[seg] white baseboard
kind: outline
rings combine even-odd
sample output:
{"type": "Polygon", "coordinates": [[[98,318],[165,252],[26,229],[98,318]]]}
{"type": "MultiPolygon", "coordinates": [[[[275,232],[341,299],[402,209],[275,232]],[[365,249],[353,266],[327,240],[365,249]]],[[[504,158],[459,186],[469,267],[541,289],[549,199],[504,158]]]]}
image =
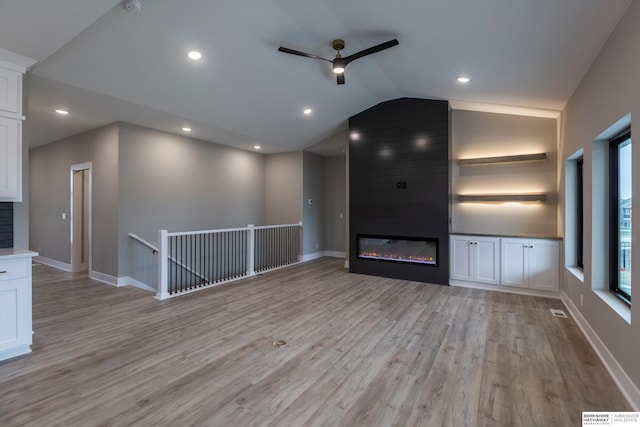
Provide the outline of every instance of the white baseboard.
{"type": "Polygon", "coordinates": [[[638,388],[628,376],[622,367],[608,349],[581,313],[566,294],[562,292],[561,297],[562,301],[569,312],[572,316],[611,376],[627,400],[633,411],[640,411],[640,391],[638,388]]]}
{"type": "Polygon", "coordinates": [[[32,351],[29,345],[23,345],[16,348],[12,348],[8,350],[0,351],[0,361],[15,357],[26,354],[31,353],[32,351]]]}
{"type": "Polygon", "coordinates": [[[503,292],[531,296],[550,298],[557,299],[561,299],[561,296],[559,292],[540,291],[541,290],[514,287],[474,282],[469,282],[452,279],[448,282],[452,286],[493,291],[503,292]]]}
{"type": "Polygon", "coordinates": [[[41,256],[35,256],[33,259],[34,262],[36,262],[68,272],[71,272],[71,266],[70,264],[59,261],[41,256]]]}
{"type": "Polygon", "coordinates": [[[118,282],[116,277],[103,273],[95,271],[90,271],[88,275],[92,279],[98,281],[115,286],[118,286],[118,282]]]}
{"type": "Polygon", "coordinates": [[[335,251],[324,251],[324,256],[338,258],[346,258],[346,254],[345,252],[335,251]]]}
{"type": "Polygon", "coordinates": [[[318,252],[304,255],[302,257],[302,262],[305,262],[320,258],[324,256],[324,252],[322,251],[318,252]]]}
{"type": "Polygon", "coordinates": [[[345,259],[345,263],[344,267],[348,269],[349,267],[349,260],[347,259],[345,259]]]}
{"type": "Polygon", "coordinates": [[[128,276],[122,277],[117,277],[117,287],[124,286],[129,286],[156,293],[156,289],[150,286],[128,276]]]}

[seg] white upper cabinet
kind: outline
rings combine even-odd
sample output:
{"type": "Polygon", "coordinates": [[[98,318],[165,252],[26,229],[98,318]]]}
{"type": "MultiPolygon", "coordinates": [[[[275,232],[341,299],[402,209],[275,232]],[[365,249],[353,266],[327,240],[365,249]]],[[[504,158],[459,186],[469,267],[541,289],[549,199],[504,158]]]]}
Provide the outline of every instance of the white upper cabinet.
{"type": "Polygon", "coordinates": [[[36,62],[31,59],[0,48],[0,202],[22,202],[22,122],[24,118],[22,108],[22,77],[26,70],[36,62]]]}
{"type": "Polygon", "coordinates": [[[22,74],[16,71],[0,67],[0,114],[21,116],[22,112],[21,104],[22,92],[22,74]]]}
{"type": "Polygon", "coordinates": [[[22,183],[21,171],[22,157],[20,140],[21,128],[21,121],[0,116],[0,201],[20,201],[21,197],[21,181],[22,183]]]}

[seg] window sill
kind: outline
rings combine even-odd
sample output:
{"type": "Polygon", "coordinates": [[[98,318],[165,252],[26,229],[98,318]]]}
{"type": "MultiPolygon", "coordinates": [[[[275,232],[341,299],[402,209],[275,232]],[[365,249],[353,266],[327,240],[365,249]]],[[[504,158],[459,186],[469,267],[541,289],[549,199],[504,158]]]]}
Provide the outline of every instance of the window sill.
{"type": "Polygon", "coordinates": [[[598,296],[608,305],[623,319],[630,325],[631,323],[631,313],[630,306],[626,304],[620,299],[609,291],[594,290],[595,294],[598,296]]]}
{"type": "Polygon", "coordinates": [[[576,266],[566,266],[566,269],[574,276],[583,283],[584,283],[584,270],[576,266]]]}

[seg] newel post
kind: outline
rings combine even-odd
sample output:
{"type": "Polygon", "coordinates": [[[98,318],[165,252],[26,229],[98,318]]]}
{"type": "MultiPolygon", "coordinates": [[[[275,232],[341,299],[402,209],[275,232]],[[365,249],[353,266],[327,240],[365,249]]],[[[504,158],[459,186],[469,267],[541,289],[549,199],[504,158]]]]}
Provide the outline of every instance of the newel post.
{"type": "Polygon", "coordinates": [[[251,276],[255,275],[255,228],[254,224],[250,224],[246,227],[248,228],[247,239],[247,276],[251,276]]]}
{"type": "Polygon", "coordinates": [[[298,258],[298,262],[302,262],[303,260],[303,222],[299,220],[299,245],[298,258]]]}
{"type": "Polygon", "coordinates": [[[158,230],[158,237],[159,246],[158,251],[158,286],[156,298],[161,300],[169,298],[168,287],[168,230],[158,230]]]}

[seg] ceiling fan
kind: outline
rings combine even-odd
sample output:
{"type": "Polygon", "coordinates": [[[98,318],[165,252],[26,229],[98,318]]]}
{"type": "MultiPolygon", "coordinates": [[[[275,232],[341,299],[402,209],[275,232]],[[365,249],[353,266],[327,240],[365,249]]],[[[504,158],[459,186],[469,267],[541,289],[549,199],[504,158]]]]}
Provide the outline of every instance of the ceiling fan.
{"type": "Polygon", "coordinates": [[[345,83],[344,71],[346,66],[351,62],[362,57],[390,48],[399,44],[398,40],[394,39],[366,49],[343,58],[341,55],[340,51],[344,49],[346,43],[341,39],[335,39],[332,43],[333,49],[337,51],[336,57],[332,60],[327,59],[319,56],[279,46],[278,51],[294,55],[331,62],[332,64],[333,71],[336,75],[338,85],[345,83]]]}

